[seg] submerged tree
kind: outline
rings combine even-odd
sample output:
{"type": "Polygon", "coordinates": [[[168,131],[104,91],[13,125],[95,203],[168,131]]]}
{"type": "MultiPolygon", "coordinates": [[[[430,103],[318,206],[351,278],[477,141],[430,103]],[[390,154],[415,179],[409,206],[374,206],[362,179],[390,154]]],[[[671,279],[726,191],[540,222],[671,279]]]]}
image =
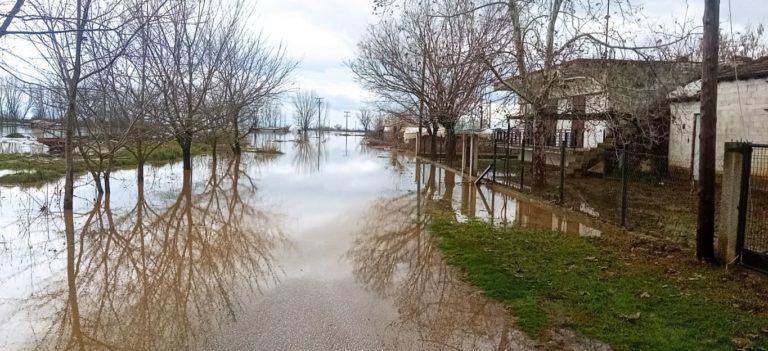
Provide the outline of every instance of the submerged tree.
{"type": "Polygon", "coordinates": [[[317,100],[319,96],[313,91],[301,90],[294,93],[291,98],[291,103],[294,110],[294,122],[297,128],[304,133],[305,138],[307,136],[307,132],[312,126],[313,122],[318,115],[319,108],[317,100]]]}
{"type": "MultiPolygon", "coordinates": [[[[358,56],[348,64],[362,86],[397,108],[413,122],[416,116],[423,115],[422,124],[434,138],[440,125],[446,129],[446,159],[449,163],[455,156],[455,128],[460,118],[474,108],[480,101],[482,91],[493,79],[486,65],[491,50],[498,46],[497,42],[507,40],[489,16],[474,13],[469,3],[458,0],[446,0],[434,4],[408,0],[395,18],[386,18],[376,25],[370,27],[365,37],[358,45],[358,56]],[[440,13],[456,13],[456,16],[435,16],[440,13]]],[[[432,142],[432,154],[436,153],[436,143],[432,142]]]]}
{"type": "Polygon", "coordinates": [[[361,108],[357,113],[357,118],[364,130],[364,133],[367,135],[370,128],[371,128],[373,120],[373,112],[367,109],[363,108],[361,108]]]}
{"type": "Polygon", "coordinates": [[[253,124],[250,117],[259,113],[260,108],[276,100],[277,97],[286,91],[289,77],[298,63],[287,57],[283,45],[271,46],[261,34],[256,35],[250,34],[244,24],[238,21],[236,30],[230,37],[224,36],[219,40],[225,40],[224,49],[224,56],[216,74],[216,78],[218,86],[215,96],[216,101],[221,105],[221,110],[224,116],[219,122],[224,124],[223,129],[227,131],[227,139],[233,150],[238,155],[241,151],[241,144],[246,134],[241,130],[250,128],[253,124]]]}

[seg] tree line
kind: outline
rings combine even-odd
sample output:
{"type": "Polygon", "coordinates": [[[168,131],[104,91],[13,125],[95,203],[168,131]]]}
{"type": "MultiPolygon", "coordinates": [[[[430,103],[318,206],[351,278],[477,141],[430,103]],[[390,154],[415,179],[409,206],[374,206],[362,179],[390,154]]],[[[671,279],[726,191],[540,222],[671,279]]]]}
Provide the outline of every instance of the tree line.
{"type": "MultiPolygon", "coordinates": [[[[67,165],[64,196],[64,210],[72,209],[74,172],[74,159],[78,153],[84,158],[100,192],[109,192],[109,174],[118,151],[127,150],[138,162],[139,178],[143,177],[144,164],[152,152],[165,143],[176,142],[182,149],[184,170],[191,170],[192,146],[194,142],[228,145],[236,155],[242,152],[242,143],[259,110],[271,108],[288,89],[291,74],[298,62],[288,56],[283,44],[273,44],[261,33],[252,31],[247,20],[253,11],[246,1],[194,0],[18,0],[0,27],[0,38],[35,47],[40,56],[34,62],[35,72],[27,75],[16,74],[5,61],[2,66],[6,73],[28,86],[29,107],[34,117],[59,119],[65,141],[64,157],[67,165]]],[[[5,96],[12,90],[0,89],[5,96]]]]}

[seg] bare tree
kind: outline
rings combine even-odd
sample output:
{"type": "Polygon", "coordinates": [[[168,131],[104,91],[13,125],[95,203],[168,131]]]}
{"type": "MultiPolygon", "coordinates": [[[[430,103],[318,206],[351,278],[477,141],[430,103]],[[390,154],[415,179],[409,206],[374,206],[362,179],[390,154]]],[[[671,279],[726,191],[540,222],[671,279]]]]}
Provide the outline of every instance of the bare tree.
{"type": "Polygon", "coordinates": [[[15,0],[11,9],[5,14],[4,19],[0,25],[0,37],[5,36],[8,32],[11,24],[21,10],[25,0],[15,0]]]}
{"type": "Polygon", "coordinates": [[[585,1],[546,0],[542,1],[521,1],[517,0],[499,1],[480,1],[467,9],[444,11],[437,16],[460,17],[470,13],[485,13],[487,21],[492,22],[508,34],[496,38],[506,37],[511,41],[493,40],[483,59],[498,81],[496,85],[515,92],[514,98],[530,106],[525,114],[526,124],[533,127],[533,157],[534,185],[539,186],[546,184],[544,148],[547,140],[554,131],[557,112],[557,97],[552,94],[559,84],[558,65],[576,58],[595,57],[607,59],[618,56],[646,59],[653,57],[648,52],[684,41],[690,37],[694,27],[682,25],[677,32],[666,34],[667,40],[659,40],[658,34],[651,30],[644,33],[630,34],[624,30],[628,25],[639,26],[644,24],[640,9],[627,0],[594,3],[585,1]],[[643,44],[644,40],[650,40],[650,44],[643,44]]]}
{"type": "Polygon", "coordinates": [[[720,58],[720,62],[728,63],[736,58],[741,58],[756,59],[768,55],[768,45],[765,34],[765,28],[762,23],[757,25],[747,25],[743,31],[738,31],[731,34],[728,32],[721,32],[720,37],[720,49],[719,54],[720,58]]]}
{"type": "Polygon", "coordinates": [[[363,128],[366,135],[367,135],[373,121],[373,115],[372,111],[369,110],[364,108],[361,108],[357,113],[357,118],[363,128]]]}
{"type": "MultiPolygon", "coordinates": [[[[415,1],[406,2],[398,17],[384,20],[370,28],[366,36],[358,45],[358,56],[348,64],[363,87],[375,93],[379,98],[397,106],[405,117],[413,122],[422,110],[427,114],[422,121],[433,138],[440,125],[446,129],[446,159],[449,163],[455,157],[455,127],[461,116],[470,111],[479,103],[483,88],[493,80],[485,62],[496,42],[506,40],[488,16],[476,15],[468,2],[456,0],[447,0],[434,4],[415,1]],[[435,16],[434,13],[462,13],[455,16],[435,16]]],[[[436,143],[432,142],[432,154],[436,153],[436,143]]]]}
{"type": "Polygon", "coordinates": [[[301,90],[294,93],[291,99],[291,103],[294,109],[294,124],[306,135],[307,132],[311,127],[318,114],[317,95],[314,91],[301,90]]]}
{"type": "Polygon", "coordinates": [[[271,46],[261,34],[251,36],[241,18],[236,18],[234,33],[230,35],[220,36],[218,40],[223,40],[224,54],[216,76],[219,85],[217,101],[223,105],[222,109],[229,136],[228,141],[235,153],[240,153],[242,139],[248,134],[242,132],[243,127],[249,128],[249,116],[256,114],[259,107],[273,100],[286,91],[289,76],[296,66],[298,61],[287,58],[283,45],[271,46]]]}
{"type": "MultiPolygon", "coordinates": [[[[147,22],[154,18],[154,14],[142,17],[134,16],[133,10],[146,2],[144,0],[130,1],[121,1],[67,0],[55,2],[41,0],[29,1],[29,10],[33,19],[25,22],[29,29],[25,32],[33,38],[36,46],[48,62],[49,73],[57,78],[63,88],[62,94],[65,98],[64,128],[65,146],[64,154],[66,166],[64,201],[64,210],[73,209],[74,170],[74,145],[78,114],[78,105],[81,83],[110,66],[124,54],[128,46],[147,22]]],[[[156,14],[165,0],[161,0],[149,13],[156,14]]]]}

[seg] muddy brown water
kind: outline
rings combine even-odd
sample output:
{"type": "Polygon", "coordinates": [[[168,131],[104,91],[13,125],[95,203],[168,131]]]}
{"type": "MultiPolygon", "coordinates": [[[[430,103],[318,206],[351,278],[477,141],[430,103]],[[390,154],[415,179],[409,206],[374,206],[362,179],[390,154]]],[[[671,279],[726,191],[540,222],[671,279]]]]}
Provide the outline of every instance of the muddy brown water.
{"type": "Polygon", "coordinates": [[[143,182],[137,182],[134,170],[113,172],[113,193],[108,197],[97,197],[87,176],[77,180],[75,211],[63,214],[59,205],[63,183],[56,182],[37,188],[0,187],[0,350],[114,349],[129,350],[527,350],[534,343],[514,328],[513,319],[505,309],[462,282],[460,272],[446,265],[427,231],[431,208],[447,210],[459,221],[478,219],[501,225],[526,225],[591,236],[601,233],[583,223],[558,217],[546,208],[468,183],[442,168],[401,155],[360,146],[360,137],[327,136],[297,145],[292,136],[260,135],[251,140],[255,147],[273,145],[285,153],[279,156],[196,157],[193,172],[182,172],[180,163],[148,168],[143,182]]]}

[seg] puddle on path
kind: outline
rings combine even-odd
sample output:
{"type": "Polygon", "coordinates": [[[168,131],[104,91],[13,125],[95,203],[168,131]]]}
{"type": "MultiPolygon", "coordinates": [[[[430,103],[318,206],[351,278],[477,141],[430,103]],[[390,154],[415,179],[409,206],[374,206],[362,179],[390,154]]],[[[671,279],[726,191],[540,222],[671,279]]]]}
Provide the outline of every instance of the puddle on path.
{"type": "Polygon", "coordinates": [[[137,182],[134,170],[115,171],[110,198],[97,198],[87,176],[77,180],[75,212],[63,214],[59,207],[62,185],[57,181],[38,188],[0,188],[0,349],[148,349],[287,349],[422,350],[426,349],[503,350],[529,349],[530,341],[513,328],[507,311],[463,283],[458,272],[444,263],[427,230],[429,203],[448,206],[458,220],[481,219],[501,223],[516,223],[584,235],[596,232],[581,223],[564,220],[540,207],[468,183],[434,165],[418,163],[407,157],[360,146],[360,138],[329,135],[302,143],[287,141],[294,136],[258,135],[252,141],[253,146],[273,145],[286,154],[273,157],[247,153],[240,157],[197,157],[192,174],[182,172],[180,163],[148,168],[143,184],[137,182]]]}

